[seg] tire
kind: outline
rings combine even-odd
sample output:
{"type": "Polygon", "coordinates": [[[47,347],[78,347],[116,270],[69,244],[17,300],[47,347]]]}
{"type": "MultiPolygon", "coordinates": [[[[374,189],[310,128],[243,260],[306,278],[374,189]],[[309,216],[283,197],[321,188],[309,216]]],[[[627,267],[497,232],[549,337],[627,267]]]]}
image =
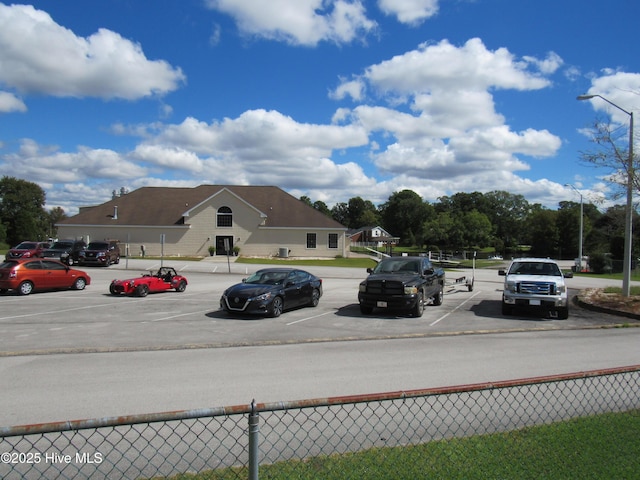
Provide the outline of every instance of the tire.
{"type": "Polygon", "coordinates": [[[280,296],[276,296],[273,300],[270,307],[269,314],[270,317],[275,318],[280,316],[283,310],[283,301],[281,297],[280,296]]]}
{"type": "Polygon", "coordinates": [[[114,285],[112,283],[109,288],[110,294],[113,295],[119,295],[119,294],[115,289],[114,285]]]}
{"type": "Polygon", "coordinates": [[[136,287],[136,292],[137,296],[141,297],[145,297],[148,295],[149,291],[149,289],[147,285],[145,284],[141,284],[136,287]]]}
{"type": "Polygon", "coordinates": [[[23,281],[18,287],[17,291],[19,295],[28,295],[33,292],[34,288],[34,286],[32,282],[28,281],[23,281]]]}
{"type": "Polygon", "coordinates": [[[568,307],[558,308],[557,313],[558,317],[557,318],[561,320],[565,320],[568,319],[569,315],[569,311],[568,307]]]}
{"type": "Polygon", "coordinates": [[[175,290],[178,292],[184,292],[186,288],[187,284],[183,279],[177,286],[175,290]]]}
{"type": "Polygon", "coordinates": [[[86,286],[86,279],[85,279],[82,277],[78,277],[75,281],[73,285],[73,289],[78,290],[83,290],[86,286]]]}
{"type": "Polygon", "coordinates": [[[417,301],[415,305],[411,311],[412,316],[416,317],[420,317],[423,315],[424,309],[424,297],[422,292],[418,293],[418,297],[417,301]]]}
{"type": "Polygon", "coordinates": [[[443,286],[441,285],[437,293],[433,298],[433,305],[437,306],[442,305],[443,301],[444,292],[443,290],[443,286]]]}
{"type": "Polygon", "coordinates": [[[310,301],[308,305],[312,307],[316,307],[319,303],[320,295],[320,293],[318,289],[313,289],[310,301]]]}
{"type": "Polygon", "coordinates": [[[119,264],[120,262],[120,258],[118,255],[113,263],[115,264],[119,264]]]}

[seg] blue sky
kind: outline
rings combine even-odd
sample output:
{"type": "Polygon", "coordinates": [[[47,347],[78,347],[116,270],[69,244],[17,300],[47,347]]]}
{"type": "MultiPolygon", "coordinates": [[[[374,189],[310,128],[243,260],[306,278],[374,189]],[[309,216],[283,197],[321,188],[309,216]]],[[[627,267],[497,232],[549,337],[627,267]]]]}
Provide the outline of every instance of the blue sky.
{"type": "Polygon", "coordinates": [[[577,102],[577,94],[599,93],[628,111],[640,110],[640,58],[635,52],[640,3],[630,0],[262,0],[64,0],[0,5],[0,173],[37,183],[46,191],[48,207],[60,206],[73,215],[79,207],[109,201],[114,190],[156,186],[194,186],[202,184],[277,185],[297,197],[304,195],[332,206],[356,196],[382,204],[395,190],[412,189],[429,202],[460,192],[504,190],[554,209],[563,200],[580,201],[568,183],[578,188],[586,200],[605,206],[614,190],[603,178],[611,172],[581,164],[580,153],[592,148],[583,129],[601,115],[626,128],[629,117],[599,100],[577,102]]]}

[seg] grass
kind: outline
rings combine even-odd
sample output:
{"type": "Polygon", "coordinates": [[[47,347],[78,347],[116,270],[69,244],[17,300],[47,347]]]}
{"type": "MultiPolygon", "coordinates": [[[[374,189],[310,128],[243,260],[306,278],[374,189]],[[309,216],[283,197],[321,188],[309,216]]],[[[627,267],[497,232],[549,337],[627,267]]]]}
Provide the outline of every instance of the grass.
{"type": "MultiPolygon", "coordinates": [[[[605,414],[509,432],[430,442],[422,445],[390,448],[376,448],[361,452],[281,462],[260,467],[259,473],[260,479],[332,480],[355,479],[379,480],[422,479],[543,479],[547,480],[582,479],[625,479],[640,478],[640,409],[627,412],[605,414]]],[[[174,480],[202,480],[246,478],[247,470],[234,468],[209,471],[198,474],[181,474],[170,478],[174,480]]]]}

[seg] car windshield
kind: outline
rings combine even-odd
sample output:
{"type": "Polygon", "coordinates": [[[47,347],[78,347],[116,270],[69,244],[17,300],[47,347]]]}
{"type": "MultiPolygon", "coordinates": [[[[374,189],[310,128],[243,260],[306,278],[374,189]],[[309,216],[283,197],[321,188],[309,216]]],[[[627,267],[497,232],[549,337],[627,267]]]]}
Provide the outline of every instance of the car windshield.
{"type": "Polygon", "coordinates": [[[245,283],[254,284],[274,285],[278,285],[282,284],[287,277],[290,272],[266,271],[259,271],[249,277],[245,280],[245,283]]]}
{"type": "Polygon", "coordinates": [[[37,247],[36,243],[30,242],[23,242],[16,247],[14,248],[22,250],[28,250],[37,248],[37,247]]]}
{"type": "Polygon", "coordinates": [[[561,272],[557,264],[548,262],[514,262],[509,270],[509,275],[528,275],[561,276],[561,272]]]}
{"type": "Polygon", "coordinates": [[[420,261],[412,259],[411,260],[399,258],[400,259],[386,259],[382,261],[374,268],[373,273],[418,273],[420,268],[420,261]]]}
{"type": "Polygon", "coordinates": [[[108,249],[108,244],[105,242],[91,242],[90,244],[89,242],[87,249],[90,250],[104,250],[108,249]]]}
{"type": "Polygon", "coordinates": [[[54,249],[64,249],[73,247],[71,242],[56,242],[49,248],[54,249]]]}

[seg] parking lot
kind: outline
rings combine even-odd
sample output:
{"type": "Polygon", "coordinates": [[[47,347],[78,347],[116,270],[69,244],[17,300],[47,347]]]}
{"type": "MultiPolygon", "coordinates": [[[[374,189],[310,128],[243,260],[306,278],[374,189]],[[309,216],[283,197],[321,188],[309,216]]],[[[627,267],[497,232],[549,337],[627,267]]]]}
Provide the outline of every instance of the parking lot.
{"type": "MultiPolygon", "coordinates": [[[[287,312],[278,318],[231,316],[219,310],[219,299],[224,289],[256,270],[259,266],[216,261],[162,263],[174,267],[188,278],[189,284],[184,293],[170,291],[141,298],[109,295],[109,284],[113,278],[131,278],[160,266],[160,262],[151,260],[124,260],[108,268],[85,268],[93,282],[84,290],[35,293],[24,297],[10,293],[0,295],[0,355],[4,356],[39,353],[125,351],[198,348],[391,338],[399,338],[539,329],[557,329],[580,328],[634,322],[611,315],[593,312],[574,306],[568,320],[547,319],[524,313],[505,317],[500,314],[502,279],[495,270],[475,270],[473,292],[463,285],[447,287],[443,306],[428,306],[420,319],[399,313],[377,310],[371,315],[361,315],[357,302],[358,283],[367,275],[364,269],[320,267],[301,267],[323,278],[324,294],[317,308],[302,308],[287,312]]],[[[581,288],[595,285],[596,279],[576,277],[567,281],[573,295],[581,288]]],[[[448,279],[471,276],[473,271],[447,271],[448,279]]]]}

